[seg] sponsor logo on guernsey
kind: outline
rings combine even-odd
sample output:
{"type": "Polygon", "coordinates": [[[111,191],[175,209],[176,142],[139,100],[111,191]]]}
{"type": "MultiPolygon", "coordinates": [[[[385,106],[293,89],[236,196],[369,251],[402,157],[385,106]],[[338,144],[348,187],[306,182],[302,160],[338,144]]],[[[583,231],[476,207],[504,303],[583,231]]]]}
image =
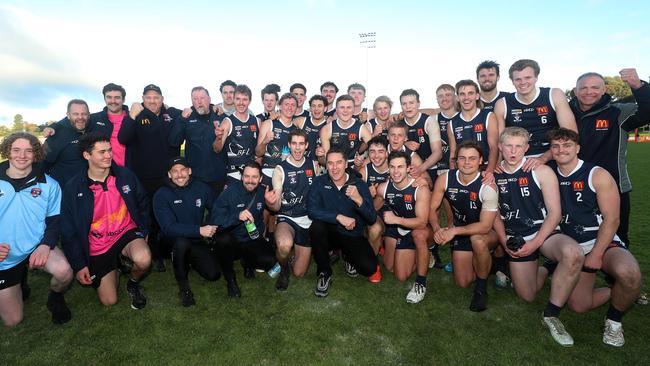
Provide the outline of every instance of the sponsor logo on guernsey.
{"type": "Polygon", "coordinates": [[[192,119],[188,120],[188,123],[194,123],[198,122],[198,119],[192,119]]]}
{"type": "Polygon", "coordinates": [[[511,114],[513,118],[513,122],[520,122],[522,121],[521,116],[523,112],[521,109],[512,109],[511,112],[511,114]]]}
{"type": "Polygon", "coordinates": [[[355,133],[349,133],[348,135],[348,139],[351,141],[357,139],[357,134],[355,133]]]}
{"type": "Polygon", "coordinates": [[[549,109],[548,106],[537,106],[536,109],[537,113],[539,116],[546,115],[549,113],[549,109]]]}
{"type": "Polygon", "coordinates": [[[519,177],[518,182],[520,187],[521,186],[528,186],[529,182],[527,177],[519,177]]]}
{"type": "Polygon", "coordinates": [[[30,193],[32,197],[36,198],[37,197],[41,195],[42,191],[40,188],[32,188],[30,193]]]}
{"type": "Polygon", "coordinates": [[[413,198],[411,194],[405,194],[404,197],[404,201],[407,202],[412,202],[413,200],[413,198]]]}
{"type": "Polygon", "coordinates": [[[245,204],[243,203],[239,204],[235,207],[240,208],[245,206],[245,204]]]}
{"type": "Polygon", "coordinates": [[[101,126],[105,126],[105,123],[103,122],[97,121],[96,124],[101,126]]]}
{"type": "Polygon", "coordinates": [[[417,131],[417,135],[420,136],[424,136],[424,130],[422,128],[418,128],[417,131]]]}
{"type": "Polygon", "coordinates": [[[478,124],[474,125],[474,132],[475,132],[479,133],[484,131],[484,125],[482,124],[478,124]]]}
{"type": "Polygon", "coordinates": [[[178,200],[174,200],[173,203],[176,204],[181,204],[183,201],[179,199],[178,200]]]}
{"type": "Polygon", "coordinates": [[[253,124],[254,125],[250,125],[250,128],[249,126],[250,131],[255,132],[257,131],[257,125],[253,124]]]}
{"type": "Polygon", "coordinates": [[[478,197],[477,192],[469,192],[469,199],[472,201],[476,201],[478,197]]]}
{"type": "Polygon", "coordinates": [[[573,190],[576,191],[580,191],[584,190],[584,181],[574,181],[572,182],[573,190]]]}
{"type": "Polygon", "coordinates": [[[202,201],[199,197],[199,199],[196,199],[195,203],[196,207],[201,207],[202,203],[202,201]]]}
{"type": "Polygon", "coordinates": [[[131,189],[129,185],[125,185],[121,187],[123,193],[126,194],[130,193],[131,189]]]}
{"type": "Polygon", "coordinates": [[[311,169],[306,169],[305,171],[305,175],[308,177],[312,177],[313,175],[313,170],[311,169]]]}
{"type": "Polygon", "coordinates": [[[597,130],[600,129],[608,129],[609,127],[609,121],[606,119],[597,119],[595,123],[595,127],[597,130]]]}
{"type": "Polygon", "coordinates": [[[324,185],[324,188],[330,190],[333,188],[329,185],[324,185]]]}

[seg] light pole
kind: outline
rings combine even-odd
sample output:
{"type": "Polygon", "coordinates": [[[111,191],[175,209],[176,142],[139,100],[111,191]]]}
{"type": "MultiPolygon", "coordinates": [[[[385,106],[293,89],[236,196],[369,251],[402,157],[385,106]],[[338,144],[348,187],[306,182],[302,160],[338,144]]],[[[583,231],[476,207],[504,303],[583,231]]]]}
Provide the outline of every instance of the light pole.
{"type": "Polygon", "coordinates": [[[366,75],[365,82],[366,92],[366,96],[368,95],[367,91],[369,87],[369,49],[376,47],[376,32],[372,31],[374,32],[360,33],[359,32],[360,46],[366,49],[366,63],[365,67],[366,75]]]}

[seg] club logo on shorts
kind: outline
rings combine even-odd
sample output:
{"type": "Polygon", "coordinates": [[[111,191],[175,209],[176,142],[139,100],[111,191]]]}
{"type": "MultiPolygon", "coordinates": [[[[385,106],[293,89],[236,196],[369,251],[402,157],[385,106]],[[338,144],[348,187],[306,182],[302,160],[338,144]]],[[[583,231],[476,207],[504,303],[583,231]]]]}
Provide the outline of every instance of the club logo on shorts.
{"type": "Polygon", "coordinates": [[[536,106],[536,111],[539,116],[546,115],[549,113],[549,109],[548,106],[538,106],[537,108],[536,106]]]}
{"type": "Polygon", "coordinates": [[[521,186],[528,186],[529,182],[527,177],[519,177],[518,182],[520,187],[521,186]]]}
{"type": "Polygon", "coordinates": [[[42,191],[40,188],[32,188],[30,193],[32,197],[36,198],[37,197],[41,195],[42,191]]]}
{"type": "Polygon", "coordinates": [[[580,191],[584,190],[584,181],[574,181],[572,182],[573,190],[576,191],[580,191]]]}
{"type": "Polygon", "coordinates": [[[122,191],[124,194],[128,194],[131,190],[130,186],[129,185],[125,185],[121,187],[122,191]]]}
{"type": "Polygon", "coordinates": [[[196,207],[201,207],[202,201],[200,198],[198,199],[196,199],[195,203],[196,207]]]}
{"type": "Polygon", "coordinates": [[[484,125],[482,124],[478,124],[474,125],[474,131],[475,133],[479,133],[484,131],[484,125]]]}

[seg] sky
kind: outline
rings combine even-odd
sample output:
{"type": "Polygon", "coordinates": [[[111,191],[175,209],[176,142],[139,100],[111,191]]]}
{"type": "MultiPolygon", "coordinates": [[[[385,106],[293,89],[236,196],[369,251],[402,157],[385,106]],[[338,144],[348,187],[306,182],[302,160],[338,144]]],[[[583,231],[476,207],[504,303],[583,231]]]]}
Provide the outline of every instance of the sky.
{"type": "MultiPolygon", "coordinates": [[[[500,90],[514,91],[506,71],[515,60],[526,58],[537,60],[542,68],[537,85],[571,89],[580,74],[591,70],[613,77],[622,67],[636,67],[642,79],[650,77],[650,3],[643,1],[616,2],[603,0],[565,1],[413,1],[298,0],[294,1],[121,1],[35,1],[3,0],[0,4],[0,124],[11,125],[16,114],[21,114],[25,121],[39,124],[65,117],[67,101],[74,98],[86,99],[93,113],[104,106],[101,90],[103,85],[112,82],[125,86],[127,104],[140,101],[144,86],[153,82],[161,87],[167,105],[182,108],[191,106],[190,93],[192,87],[202,85],[210,91],[213,103],[222,101],[217,86],[228,78],[253,90],[252,110],[258,113],[262,109],[260,90],[268,83],[278,83],[285,93],[291,84],[300,82],[307,86],[307,96],[315,95],[324,81],[334,81],[343,92],[350,83],[359,82],[367,87],[367,106],[379,95],[387,95],[396,102],[402,89],[412,88],[420,92],[422,107],[436,107],[435,88],[442,83],[454,84],[461,79],[475,79],[475,68],[482,60],[495,60],[501,64],[500,90]],[[375,32],[375,48],[362,48],[359,33],[375,32]]],[[[392,111],[400,111],[397,102],[392,111]]]]}

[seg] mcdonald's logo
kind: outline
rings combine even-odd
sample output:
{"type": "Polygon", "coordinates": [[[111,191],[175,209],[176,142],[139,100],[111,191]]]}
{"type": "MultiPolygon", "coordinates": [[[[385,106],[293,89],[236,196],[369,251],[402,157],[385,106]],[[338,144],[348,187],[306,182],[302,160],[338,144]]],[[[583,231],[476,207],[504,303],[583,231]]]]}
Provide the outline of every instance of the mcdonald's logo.
{"type": "Polygon", "coordinates": [[[410,194],[405,194],[404,197],[404,201],[407,202],[412,202],[412,195],[410,194]]]}
{"type": "Polygon", "coordinates": [[[609,121],[605,119],[599,119],[597,120],[596,121],[596,129],[608,129],[609,127],[609,121]]]}
{"type": "Polygon", "coordinates": [[[149,119],[147,118],[141,120],[141,125],[149,125],[151,124],[149,119]]]}
{"type": "Polygon", "coordinates": [[[474,132],[479,133],[484,131],[484,125],[482,124],[477,124],[475,125],[474,126],[474,132]]]}
{"type": "Polygon", "coordinates": [[[418,128],[417,131],[417,135],[420,136],[424,136],[424,130],[422,128],[418,128]]]}
{"type": "Polygon", "coordinates": [[[256,132],[257,130],[257,125],[253,124],[251,125],[250,125],[249,129],[251,130],[249,131],[256,132]]]}
{"type": "Polygon", "coordinates": [[[348,135],[348,139],[351,141],[355,140],[356,138],[357,140],[357,134],[355,133],[349,133],[348,135]]]}
{"type": "Polygon", "coordinates": [[[312,177],[313,175],[313,170],[309,169],[306,169],[305,171],[305,175],[308,177],[312,177]]]}
{"type": "Polygon", "coordinates": [[[539,106],[535,108],[537,109],[536,110],[538,115],[545,115],[549,113],[549,109],[548,106],[539,106]]]}
{"type": "Polygon", "coordinates": [[[584,181],[573,181],[572,184],[574,191],[579,191],[584,190],[584,181]]]}
{"type": "Polygon", "coordinates": [[[520,177],[518,180],[519,185],[522,186],[528,186],[529,182],[527,177],[520,177]]]}

